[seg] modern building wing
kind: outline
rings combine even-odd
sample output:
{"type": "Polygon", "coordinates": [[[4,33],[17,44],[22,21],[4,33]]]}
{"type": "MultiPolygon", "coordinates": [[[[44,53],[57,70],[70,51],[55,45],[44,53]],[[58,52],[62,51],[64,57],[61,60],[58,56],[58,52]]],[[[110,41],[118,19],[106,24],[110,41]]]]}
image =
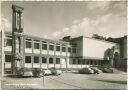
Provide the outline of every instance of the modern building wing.
{"type": "Polygon", "coordinates": [[[108,48],[112,49],[113,47],[114,51],[114,52],[118,52],[119,54],[119,45],[116,43],[106,41],[92,38],[87,37],[83,36],[82,36],[75,38],[71,39],[71,41],[70,42],[75,45],[77,46],[77,57],[82,57],[83,59],[86,58],[84,59],[88,58],[97,59],[104,60],[104,53],[108,48]]]}

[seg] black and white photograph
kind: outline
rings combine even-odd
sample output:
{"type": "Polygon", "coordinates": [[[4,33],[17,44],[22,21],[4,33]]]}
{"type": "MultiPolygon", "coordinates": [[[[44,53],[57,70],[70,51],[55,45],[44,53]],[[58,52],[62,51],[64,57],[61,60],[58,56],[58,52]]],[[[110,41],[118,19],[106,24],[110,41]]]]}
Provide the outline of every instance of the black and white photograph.
{"type": "Polygon", "coordinates": [[[57,0],[53,1],[43,1],[39,0],[35,1],[27,1],[23,0],[19,1],[11,1],[7,0],[5,1],[0,1],[0,5],[1,10],[0,17],[0,57],[0,90],[29,90],[58,89],[69,89],[102,90],[127,90],[127,0],[101,0],[69,1],[61,1],[57,0]]]}

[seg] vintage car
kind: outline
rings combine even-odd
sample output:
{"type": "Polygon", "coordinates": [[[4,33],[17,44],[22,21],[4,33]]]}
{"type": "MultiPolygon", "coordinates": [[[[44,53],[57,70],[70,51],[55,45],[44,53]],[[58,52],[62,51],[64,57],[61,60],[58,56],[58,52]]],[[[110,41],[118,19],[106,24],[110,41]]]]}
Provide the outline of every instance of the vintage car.
{"type": "Polygon", "coordinates": [[[42,69],[38,68],[33,68],[32,70],[34,78],[35,77],[42,77],[43,76],[42,71],[42,69]]]}
{"type": "Polygon", "coordinates": [[[62,73],[63,72],[59,69],[52,67],[54,68],[50,68],[50,70],[53,76],[54,75],[61,75],[62,73]]]}
{"type": "Polygon", "coordinates": [[[52,74],[50,70],[48,69],[42,69],[42,75],[45,75],[43,76],[47,75],[51,75],[52,74]]]}
{"type": "Polygon", "coordinates": [[[102,69],[103,73],[113,73],[113,69],[109,68],[104,68],[102,69]]]}
{"type": "Polygon", "coordinates": [[[19,76],[28,77],[32,77],[33,75],[33,73],[31,69],[29,68],[22,68],[18,70],[18,74],[19,76]]]}
{"type": "Polygon", "coordinates": [[[102,70],[103,73],[113,73],[114,72],[111,66],[100,66],[98,67],[101,71],[102,70]]]}
{"type": "Polygon", "coordinates": [[[88,67],[86,68],[79,69],[78,73],[79,72],[81,74],[93,74],[94,72],[95,71],[88,67]]]}
{"type": "Polygon", "coordinates": [[[96,67],[90,67],[94,72],[94,74],[98,74],[102,73],[102,71],[96,67]]]}

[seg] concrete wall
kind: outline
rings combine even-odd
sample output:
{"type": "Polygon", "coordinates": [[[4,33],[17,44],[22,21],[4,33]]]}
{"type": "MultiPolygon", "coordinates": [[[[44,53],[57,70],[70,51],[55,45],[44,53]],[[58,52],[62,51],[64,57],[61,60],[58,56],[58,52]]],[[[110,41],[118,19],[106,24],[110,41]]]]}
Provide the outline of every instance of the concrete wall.
{"type": "Polygon", "coordinates": [[[4,36],[5,38],[4,33],[3,31],[0,31],[0,73],[3,77],[4,75],[4,65],[5,57],[4,54],[5,56],[4,51],[4,36]]]}
{"type": "MultiPolygon", "coordinates": [[[[0,32],[0,67],[1,69],[1,65],[2,55],[2,42],[1,31],[0,32]]],[[[1,70],[0,68],[0,72],[1,74],[1,70]]]]}
{"type": "Polygon", "coordinates": [[[73,56],[82,56],[83,54],[83,38],[80,38],[71,42],[75,43],[77,45],[76,50],[77,48],[77,51],[75,55],[73,56]]]}
{"type": "Polygon", "coordinates": [[[82,56],[83,54],[83,47],[82,49],[83,45],[83,39],[81,39],[77,41],[77,56],[82,56]]]}
{"type": "Polygon", "coordinates": [[[115,43],[111,43],[99,40],[87,38],[83,37],[83,56],[86,57],[100,58],[104,58],[104,52],[109,48],[111,48],[116,45],[115,43]]]}
{"type": "Polygon", "coordinates": [[[124,38],[124,56],[122,57],[127,58],[128,54],[127,56],[127,38],[124,38]]]}

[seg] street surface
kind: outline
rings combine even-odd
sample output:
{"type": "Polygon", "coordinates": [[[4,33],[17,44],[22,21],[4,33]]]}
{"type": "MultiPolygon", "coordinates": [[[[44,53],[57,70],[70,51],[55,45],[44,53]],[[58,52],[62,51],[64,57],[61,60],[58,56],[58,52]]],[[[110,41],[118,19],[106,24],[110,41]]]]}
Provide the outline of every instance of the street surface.
{"type": "Polygon", "coordinates": [[[29,78],[20,78],[4,77],[2,79],[2,90],[6,90],[10,89],[14,90],[15,89],[33,89],[126,89],[127,83],[127,75],[126,73],[110,74],[106,73],[96,74],[86,74],[70,73],[62,73],[62,75],[58,76],[47,76],[40,78],[33,78],[35,77],[29,78]]]}

